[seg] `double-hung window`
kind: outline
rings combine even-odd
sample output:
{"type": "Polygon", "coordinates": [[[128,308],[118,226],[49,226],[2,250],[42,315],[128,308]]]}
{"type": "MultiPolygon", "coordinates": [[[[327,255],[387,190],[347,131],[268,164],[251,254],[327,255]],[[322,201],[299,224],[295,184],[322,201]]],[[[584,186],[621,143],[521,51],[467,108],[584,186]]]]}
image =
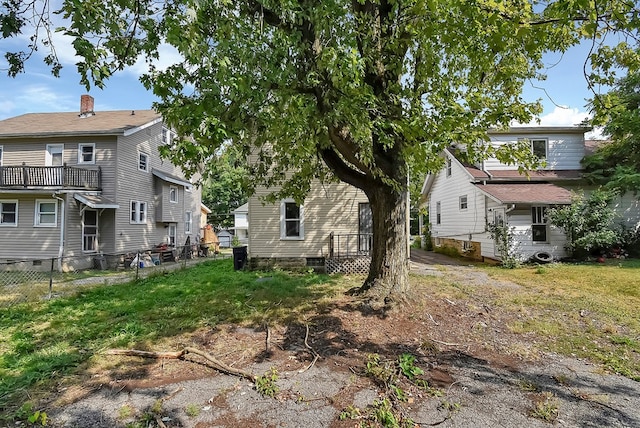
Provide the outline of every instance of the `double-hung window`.
{"type": "Polygon", "coordinates": [[[82,143],[78,145],[78,164],[95,164],[95,143],[82,143]]]}
{"type": "Polygon", "coordinates": [[[18,216],[18,200],[0,200],[0,226],[17,226],[18,216]]]}
{"type": "Polygon", "coordinates": [[[55,227],[57,224],[57,200],[36,200],[34,222],[34,226],[39,227],[55,227]]]}
{"type": "Polygon", "coordinates": [[[145,153],[139,151],[138,169],[141,171],[147,172],[149,169],[149,155],[145,153]]]}
{"type": "Polygon", "coordinates": [[[446,176],[449,177],[452,175],[452,161],[450,157],[447,157],[446,162],[446,176]]]}
{"type": "Polygon", "coordinates": [[[147,222],[147,203],[139,201],[131,201],[130,218],[130,223],[135,224],[143,224],[147,222]]]}
{"type": "Polygon", "coordinates": [[[169,201],[173,203],[177,203],[178,201],[178,188],[175,186],[170,186],[169,191],[169,201]]]}
{"type": "Polygon", "coordinates": [[[532,242],[547,242],[547,231],[548,227],[547,222],[547,207],[543,206],[533,206],[531,210],[532,214],[532,242]]]}
{"type": "Polygon", "coordinates": [[[467,195],[464,195],[459,197],[459,209],[462,210],[467,210],[468,206],[468,200],[467,195]]]}
{"type": "Polygon", "coordinates": [[[286,199],[281,202],[281,223],[280,227],[281,233],[281,239],[298,240],[303,240],[304,238],[303,206],[298,204],[292,199],[286,199]]]}

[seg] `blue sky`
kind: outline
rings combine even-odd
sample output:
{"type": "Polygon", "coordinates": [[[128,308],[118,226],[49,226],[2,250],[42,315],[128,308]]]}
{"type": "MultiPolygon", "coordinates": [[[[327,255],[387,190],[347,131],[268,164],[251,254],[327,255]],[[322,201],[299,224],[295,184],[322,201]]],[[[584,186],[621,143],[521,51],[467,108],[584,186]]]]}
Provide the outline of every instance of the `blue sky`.
{"type": "MultiPolygon", "coordinates": [[[[39,52],[27,63],[26,72],[13,79],[6,75],[5,51],[14,49],[18,40],[0,40],[0,119],[31,112],[75,111],[79,109],[80,95],[86,93],[85,88],[79,84],[79,77],[75,68],[76,59],[69,40],[58,34],[54,40],[56,49],[64,67],[59,78],[53,77],[43,63],[39,52]]],[[[583,47],[576,47],[564,55],[550,54],[545,57],[545,64],[548,68],[548,80],[541,82],[528,82],[525,86],[523,98],[529,101],[541,99],[545,110],[541,116],[541,125],[570,125],[577,124],[587,116],[586,99],[591,97],[581,68],[588,51],[583,47]]],[[[125,110],[148,109],[155,99],[152,93],[146,90],[138,80],[145,66],[141,63],[117,74],[108,81],[105,89],[92,88],[89,93],[95,97],[95,110],[125,110]]],[[[170,48],[165,48],[161,53],[159,67],[169,64],[178,59],[178,55],[170,48]]]]}

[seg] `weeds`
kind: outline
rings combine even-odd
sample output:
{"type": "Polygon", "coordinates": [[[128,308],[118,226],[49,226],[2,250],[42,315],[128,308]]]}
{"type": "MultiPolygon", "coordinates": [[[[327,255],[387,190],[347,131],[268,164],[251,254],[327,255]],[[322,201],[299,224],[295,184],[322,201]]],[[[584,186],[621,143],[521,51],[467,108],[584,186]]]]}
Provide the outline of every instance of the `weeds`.
{"type": "Polygon", "coordinates": [[[15,415],[16,426],[23,422],[27,422],[33,425],[46,426],[48,421],[48,417],[46,412],[40,410],[36,410],[34,404],[30,402],[25,402],[18,410],[15,415]]]}
{"type": "Polygon", "coordinates": [[[188,416],[193,418],[198,416],[200,413],[200,407],[194,404],[190,403],[185,408],[185,412],[188,416]]]}
{"type": "Polygon", "coordinates": [[[262,376],[258,376],[255,383],[257,391],[262,395],[266,397],[273,397],[278,393],[279,389],[276,383],[279,377],[276,369],[273,367],[262,376]]]}
{"type": "Polygon", "coordinates": [[[416,359],[412,354],[404,353],[395,360],[382,360],[379,354],[369,354],[365,362],[364,374],[372,379],[384,392],[384,397],[379,400],[375,400],[365,411],[351,405],[341,412],[340,419],[361,419],[365,421],[359,426],[368,427],[372,423],[387,428],[395,428],[414,427],[415,423],[410,418],[406,417],[406,412],[402,403],[410,402],[411,389],[418,389],[424,391],[433,396],[441,396],[441,391],[430,387],[425,379],[420,378],[425,372],[416,365],[416,359]]]}
{"type": "Polygon", "coordinates": [[[531,413],[532,416],[543,420],[549,422],[553,422],[558,416],[559,406],[557,398],[553,393],[546,391],[539,394],[535,402],[534,408],[531,413]]]}

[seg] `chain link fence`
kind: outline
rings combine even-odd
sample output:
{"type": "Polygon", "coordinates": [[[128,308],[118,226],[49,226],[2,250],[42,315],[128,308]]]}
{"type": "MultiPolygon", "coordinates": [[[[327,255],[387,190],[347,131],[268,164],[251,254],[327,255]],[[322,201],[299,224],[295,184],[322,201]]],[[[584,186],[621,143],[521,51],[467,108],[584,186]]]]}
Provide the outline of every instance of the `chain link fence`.
{"type": "Polygon", "coordinates": [[[185,268],[193,264],[211,259],[231,258],[231,252],[221,252],[211,250],[215,245],[203,244],[174,247],[162,246],[151,249],[119,254],[100,254],[58,258],[11,260],[0,262],[0,308],[26,302],[50,299],[74,293],[85,287],[131,282],[161,272],[185,268]]]}

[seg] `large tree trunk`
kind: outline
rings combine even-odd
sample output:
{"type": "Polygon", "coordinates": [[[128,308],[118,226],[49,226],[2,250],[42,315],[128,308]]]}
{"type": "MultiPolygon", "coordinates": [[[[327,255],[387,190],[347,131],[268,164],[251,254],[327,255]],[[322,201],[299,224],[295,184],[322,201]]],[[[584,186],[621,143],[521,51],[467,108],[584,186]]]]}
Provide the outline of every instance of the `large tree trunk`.
{"type": "Polygon", "coordinates": [[[365,190],[370,202],[373,219],[373,244],[369,274],[359,292],[375,300],[401,300],[408,290],[409,255],[407,245],[407,201],[408,195],[406,189],[398,190],[386,185],[379,185],[365,190]]]}

